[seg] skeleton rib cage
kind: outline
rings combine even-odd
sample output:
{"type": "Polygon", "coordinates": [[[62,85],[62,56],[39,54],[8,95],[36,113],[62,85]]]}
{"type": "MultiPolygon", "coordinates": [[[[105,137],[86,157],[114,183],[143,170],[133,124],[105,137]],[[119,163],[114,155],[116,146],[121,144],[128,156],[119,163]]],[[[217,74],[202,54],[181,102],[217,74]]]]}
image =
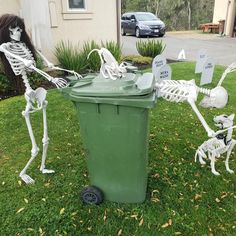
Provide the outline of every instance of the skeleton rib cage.
{"type": "MultiPolygon", "coordinates": [[[[33,61],[33,65],[35,66],[35,64],[36,64],[32,53],[24,43],[20,42],[10,42],[5,44],[6,48],[5,49],[9,51],[9,52],[18,56],[24,59],[33,61]]],[[[7,54],[5,54],[6,57],[15,75],[21,75],[23,71],[28,70],[26,71],[31,71],[29,68],[25,67],[24,63],[21,61],[7,54]]]]}
{"type": "Polygon", "coordinates": [[[164,80],[160,83],[157,83],[158,92],[158,96],[161,97],[162,97],[166,100],[172,102],[183,102],[187,100],[191,97],[195,101],[197,97],[197,91],[195,83],[193,81],[189,81],[177,80],[179,81],[171,80],[164,80]]]}

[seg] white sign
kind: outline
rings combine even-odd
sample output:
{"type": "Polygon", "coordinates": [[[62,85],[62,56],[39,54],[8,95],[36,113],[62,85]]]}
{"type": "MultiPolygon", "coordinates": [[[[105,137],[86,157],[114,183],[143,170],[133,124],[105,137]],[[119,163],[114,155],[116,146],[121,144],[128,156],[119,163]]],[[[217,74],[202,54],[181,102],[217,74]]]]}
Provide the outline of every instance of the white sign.
{"type": "Polygon", "coordinates": [[[179,53],[177,59],[177,60],[182,61],[186,60],[186,56],[185,51],[183,48],[179,53]]]}
{"type": "Polygon", "coordinates": [[[215,64],[215,60],[211,59],[213,58],[208,58],[205,62],[203,67],[203,71],[202,72],[200,85],[208,84],[212,82],[213,75],[214,71],[215,64]]]}
{"type": "Polygon", "coordinates": [[[204,64],[208,57],[207,54],[207,50],[203,49],[201,49],[200,51],[199,49],[197,56],[197,60],[195,68],[195,73],[202,73],[204,64]]]}
{"type": "Polygon", "coordinates": [[[152,65],[152,73],[154,74],[155,78],[157,74],[160,69],[163,65],[166,65],[166,59],[165,57],[161,55],[157,55],[153,60],[152,65]]]}
{"type": "Polygon", "coordinates": [[[171,80],[172,72],[171,67],[167,64],[165,65],[163,65],[160,69],[155,76],[155,80],[158,82],[160,82],[164,80],[171,80]]]}

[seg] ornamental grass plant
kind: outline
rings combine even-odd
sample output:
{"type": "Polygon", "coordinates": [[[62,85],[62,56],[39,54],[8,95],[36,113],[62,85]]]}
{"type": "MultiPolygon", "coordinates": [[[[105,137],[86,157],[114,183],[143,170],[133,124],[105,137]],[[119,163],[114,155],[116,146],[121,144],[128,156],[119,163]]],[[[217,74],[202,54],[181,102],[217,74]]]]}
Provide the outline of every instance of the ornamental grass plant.
{"type": "Polygon", "coordinates": [[[163,44],[163,42],[155,39],[148,39],[147,41],[139,40],[136,43],[136,47],[138,52],[141,56],[155,58],[157,55],[162,54],[162,53],[165,49],[166,45],[163,44]]]}

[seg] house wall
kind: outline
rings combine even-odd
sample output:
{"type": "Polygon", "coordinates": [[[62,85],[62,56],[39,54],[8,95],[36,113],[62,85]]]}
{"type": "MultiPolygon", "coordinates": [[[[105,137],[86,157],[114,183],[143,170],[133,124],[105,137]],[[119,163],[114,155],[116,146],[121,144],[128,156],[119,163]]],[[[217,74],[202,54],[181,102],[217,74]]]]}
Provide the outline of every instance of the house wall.
{"type": "MultiPolygon", "coordinates": [[[[74,11],[68,11],[67,6],[67,0],[48,0],[49,6],[50,17],[51,27],[52,49],[43,50],[43,53],[51,60],[55,63],[55,58],[53,54],[53,51],[58,42],[62,41],[69,41],[74,44],[78,44],[82,46],[84,42],[87,42],[91,40],[94,40],[100,43],[102,41],[113,41],[117,42],[118,37],[117,32],[118,32],[117,21],[117,11],[116,0],[101,0],[97,1],[91,0],[85,0],[86,5],[86,9],[78,12],[74,11]]],[[[0,15],[7,13],[11,13],[19,15],[20,9],[20,0],[14,0],[8,1],[4,0],[0,0],[0,15]]]]}
{"type": "Polygon", "coordinates": [[[236,11],[236,0],[215,0],[214,12],[213,17],[213,21],[214,23],[218,23],[219,20],[225,20],[225,34],[229,36],[232,36],[234,24],[235,17],[236,11]]]}
{"type": "Polygon", "coordinates": [[[11,1],[4,0],[0,0],[0,15],[8,13],[11,14],[15,14],[19,15],[20,7],[20,1],[18,0],[9,0],[11,1]]]}

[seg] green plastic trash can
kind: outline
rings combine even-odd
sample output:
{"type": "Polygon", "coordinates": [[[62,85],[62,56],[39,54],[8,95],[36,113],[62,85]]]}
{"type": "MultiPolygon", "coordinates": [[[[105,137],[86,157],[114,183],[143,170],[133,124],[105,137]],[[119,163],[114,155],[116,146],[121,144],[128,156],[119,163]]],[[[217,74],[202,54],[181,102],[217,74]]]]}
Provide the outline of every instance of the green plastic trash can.
{"type": "MultiPolygon", "coordinates": [[[[99,75],[95,77],[88,76],[80,80],[72,87],[67,88],[63,90],[64,94],[73,101],[77,109],[80,125],[80,129],[86,154],[87,164],[90,182],[92,186],[102,191],[105,200],[124,203],[139,203],[145,200],[147,184],[148,146],[149,134],[149,109],[155,106],[154,78],[152,73],[146,73],[142,75],[136,75],[129,72],[125,78],[114,80],[106,79],[99,75]]],[[[97,197],[95,192],[88,187],[84,192],[85,202],[99,203],[102,196],[97,197]]]]}

